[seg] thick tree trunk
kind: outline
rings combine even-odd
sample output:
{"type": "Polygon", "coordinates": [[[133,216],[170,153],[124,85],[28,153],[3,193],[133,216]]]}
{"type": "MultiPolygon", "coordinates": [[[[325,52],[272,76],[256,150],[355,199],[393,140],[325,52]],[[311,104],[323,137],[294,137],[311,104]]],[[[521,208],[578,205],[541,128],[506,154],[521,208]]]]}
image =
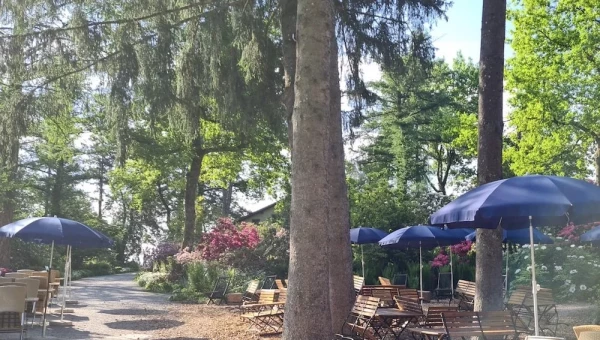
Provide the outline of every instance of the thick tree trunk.
{"type": "Polygon", "coordinates": [[[188,171],[186,174],[186,184],[184,200],[184,204],[185,218],[182,245],[182,249],[193,246],[196,223],[196,201],[198,193],[198,184],[200,177],[203,158],[204,154],[201,141],[198,138],[194,143],[195,149],[193,158],[188,171]]]}
{"type": "Polygon", "coordinates": [[[330,74],[331,97],[329,123],[329,201],[330,207],[328,228],[329,232],[329,288],[332,325],[334,331],[340,330],[347,315],[351,309],[355,298],[354,294],[352,276],[352,257],[349,232],[350,226],[350,215],[345,170],[343,137],[341,111],[341,95],[338,62],[338,50],[337,39],[335,35],[331,39],[330,74]]]}
{"type": "Polygon", "coordinates": [[[222,190],[222,216],[226,217],[230,216],[231,212],[232,199],[233,191],[233,184],[229,183],[228,187],[223,189],[222,190]]]}
{"type": "Polygon", "coordinates": [[[329,245],[330,197],[328,188],[330,179],[329,160],[330,155],[328,125],[331,107],[331,82],[329,61],[331,56],[331,40],[334,34],[333,0],[298,0],[297,19],[297,56],[295,86],[295,101],[292,119],[293,126],[292,167],[292,199],[291,206],[289,287],[284,322],[283,339],[306,339],[315,340],[332,338],[332,326],[329,295],[329,245]]]}
{"type": "MultiPolygon", "coordinates": [[[[479,91],[479,133],[478,156],[478,181],[480,185],[502,178],[502,172],[503,94],[504,47],[505,33],[506,0],[484,0],[483,6],[481,38],[479,91]]],[[[502,291],[502,228],[490,230],[477,229],[476,257],[476,285],[475,310],[481,311],[494,310],[501,310],[503,306],[502,291]]]]}
{"type": "Polygon", "coordinates": [[[286,112],[287,121],[289,146],[291,151],[293,140],[292,142],[293,131],[292,116],[294,107],[295,95],[294,83],[296,70],[296,26],[297,0],[280,0],[281,9],[280,14],[280,22],[282,37],[283,60],[284,76],[284,85],[283,102],[286,112]]]}

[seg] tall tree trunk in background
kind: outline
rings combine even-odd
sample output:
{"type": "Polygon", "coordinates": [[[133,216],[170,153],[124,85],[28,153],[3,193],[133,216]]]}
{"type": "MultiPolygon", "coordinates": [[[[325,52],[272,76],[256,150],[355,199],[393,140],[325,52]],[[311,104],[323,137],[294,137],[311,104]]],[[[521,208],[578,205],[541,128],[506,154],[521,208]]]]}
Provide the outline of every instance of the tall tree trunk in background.
{"type": "Polygon", "coordinates": [[[345,171],[344,150],[341,110],[341,95],[338,62],[338,51],[337,38],[334,34],[331,40],[330,71],[330,90],[331,96],[329,120],[329,188],[330,220],[328,225],[329,233],[329,289],[332,326],[334,331],[340,329],[355,300],[352,277],[352,256],[350,242],[350,217],[347,187],[345,171]]]}
{"type": "MultiPolygon", "coordinates": [[[[6,153],[4,159],[0,159],[0,176],[3,176],[6,181],[6,187],[2,189],[3,197],[0,197],[0,227],[13,222],[15,207],[15,191],[12,186],[16,180],[17,169],[19,149],[19,143],[18,136],[16,136],[9,142],[11,145],[5,149],[6,153]]],[[[11,253],[10,238],[0,238],[0,267],[9,268],[11,261],[11,253]]]]}
{"type": "Polygon", "coordinates": [[[198,194],[198,183],[200,178],[202,163],[204,156],[204,152],[202,148],[202,144],[199,136],[194,142],[194,155],[188,171],[186,174],[186,183],[184,201],[185,218],[182,245],[182,249],[193,246],[196,223],[196,202],[198,194]]]}
{"type": "Polygon", "coordinates": [[[329,295],[329,236],[330,208],[329,181],[331,180],[328,124],[330,120],[331,100],[331,82],[329,61],[332,53],[331,44],[334,32],[333,0],[298,0],[297,15],[297,55],[295,85],[295,101],[292,119],[293,126],[292,147],[292,197],[291,206],[289,287],[284,322],[283,339],[306,339],[315,340],[332,338],[332,326],[329,295]]]}
{"type": "Polygon", "coordinates": [[[295,92],[294,85],[296,69],[296,24],[297,0],[280,0],[280,22],[282,37],[283,60],[284,76],[284,87],[283,102],[287,119],[289,147],[291,151],[293,143],[293,130],[292,117],[295,99],[295,92]]]}
{"type": "Polygon", "coordinates": [[[104,188],[104,178],[105,174],[104,157],[101,156],[99,159],[99,178],[98,176],[99,184],[99,189],[98,210],[98,219],[101,220],[103,216],[103,210],[104,188]]]}
{"type": "Polygon", "coordinates": [[[54,178],[54,183],[52,187],[50,207],[50,215],[53,216],[61,217],[61,201],[63,197],[63,193],[65,170],[65,163],[63,160],[59,160],[57,164],[56,171],[54,178]]]}
{"type": "MultiPolygon", "coordinates": [[[[479,98],[479,123],[478,130],[479,134],[478,153],[478,181],[480,185],[502,178],[503,94],[504,49],[506,12],[506,0],[483,0],[480,59],[479,98]]],[[[474,305],[476,311],[501,310],[503,306],[502,291],[502,228],[490,230],[477,229],[476,256],[476,295],[474,305]]]]}
{"type": "Polygon", "coordinates": [[[226,217],[231,215],[231,209],[233,190],[233,184],[229,183],[227,188],[222,189],[222,216],[226,217]]]}

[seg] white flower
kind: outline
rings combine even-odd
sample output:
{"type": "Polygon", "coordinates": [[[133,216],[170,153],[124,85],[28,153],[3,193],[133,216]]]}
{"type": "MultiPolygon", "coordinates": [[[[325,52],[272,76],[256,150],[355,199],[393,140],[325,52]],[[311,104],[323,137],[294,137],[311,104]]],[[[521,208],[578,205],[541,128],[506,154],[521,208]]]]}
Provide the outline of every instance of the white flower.
{"type": "Polygon", "coordinates": [[[574,274],[577,273],[577,270],[574,269],[570,271],[570,274],[574,274]]]}
{"type": "Polygon", "coordinates": [[[559,236],[557,236],[556,239],[558,240],[562,240],[563,238],[559,236]]]}
{"type": "Polygon", "coordinates": [[[569,247],[574,248],[575,246],[575,244],[571,244],[571,246],[569,247]]]}
{"type": "Polygon", "coordinates": [[[584,291],[588,289],[587,288],[585,285],[580,285],[580,290],[584,291]]]}
{"type": "Polygon", "coordinates": [[[531,266],[527,266],[526,270],[529,271],[531,270],[531,266]]]}
{"type": "Polygon", "coordinates": [[[569,291],[569,292],[574,293],[576,291],[576,287],[574,284],[570,286],[569,291]]]}
{"type": "Polygon", "coordinates": [[[566,280],[565,283],[565,285],[567,285],[571,284],[571,280],[566,280]]]}
{"type": "Polygon", "coordinates": [[[582,256],[579,256],[579,259],[584,259],[586,257],[582,256]]]}
{"type": "Polygon", "coordinates": [[[543,265],[541,266],[541,270],[547,270],[547,267],[543,265]]]}
{"type": "Polygon", "coordinates": [[[541,246],[541,249],[544,250],[548,248],[544,245],[545,246],[541,246]]]}
{"type": "Polygon", "coordinates": [[[521,247],[523,248],[530,248],[530,245],[528,244],[526,244],[521,247]]]}
{"type": "Polygon", "coordinates": [[[517,269],[515,272],[515,275],[521,272],[521,269],[517,269]]]}
{"type": "Polygon", "coordinates": [[[579,249],[582,249],[584,247],[580,245],[581,246],[576,247],[579,249]]]}
{"type": "Polygon", "coordinates": [[[588,265],[592,265],[592,262],[587,262],[588,265]]]}
{"type": "Polygon", "coordinates": [[[563,249],[561,247],[557,247],[556,246],[555,250],[559,251],[563,249]]]}
{"type": "Polygon", "coordinates": [[[527,254],[524,258],[524,259],[528,259],[529,257],[527,254]]]}
{"type": "Polygon", "coordinates": [[[555,270],[558,271],[562,270],[562,266],[555,266],[555,270]]]}

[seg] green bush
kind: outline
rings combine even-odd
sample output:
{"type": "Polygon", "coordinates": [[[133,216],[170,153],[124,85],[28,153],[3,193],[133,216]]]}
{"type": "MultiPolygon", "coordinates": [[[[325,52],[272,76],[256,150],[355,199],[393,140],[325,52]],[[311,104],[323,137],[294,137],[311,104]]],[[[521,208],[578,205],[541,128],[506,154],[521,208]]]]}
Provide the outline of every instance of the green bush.
{"type": "Polygon", "coordinates": [[[183,302],[190,302],[194,303],[201,302],[206,298],[202,294],[194,290],[187,287],[178,287],[173,290],[172,294],[169,299],[170,301],[183,302]]]}
{"type": "Polygon", "coordinates": [[[174,286],[173,283],[169,282],[167,273],[158,273],[146,272],[138,275],[135,280],[137,281],[138,285],[146,290],[154,292],[163,293],[168,293],[172,291],[174,286]]]}
{"type": "Polygon", "coordinates": [[[92,273],[93,274],[89,276],[96,276],[109,275],[114,273],[115,272],[112,264],[109,263],[105,261],[100,261],[96,262],[88,262],[83,265],[81,269],[86,270],[92,273]]]}

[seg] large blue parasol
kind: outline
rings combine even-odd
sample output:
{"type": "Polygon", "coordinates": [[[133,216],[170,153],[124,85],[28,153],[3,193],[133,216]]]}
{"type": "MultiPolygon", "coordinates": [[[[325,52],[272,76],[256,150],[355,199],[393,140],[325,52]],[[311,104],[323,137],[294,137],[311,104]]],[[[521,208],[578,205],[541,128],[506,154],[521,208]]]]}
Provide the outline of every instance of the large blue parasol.
{"type": "Polygon", "coordinates": [[[535,336],[539,335],[537,295],[537,286],[535,274],[535,261],[533,241],[533,226],[564,225],[570,221],[577,223],[584,223],[596,221],[600,218],[600,187],[594,185],[585,181],[566,177],[535,175],[531,175],[498,180],[478,187],[466,193],[431,215],[430,223],[436,225],[444,225],[449,227],[462,226],[493,229],[500,225],[506,229],[519,229],[529,227],[530,233],[532,272],[532,283],[534,310],[535,336]]]}
{"type": "Polygon", "coordinates": [[[361,251],[362,275],[364,279],[365,272],[364,267],[364,255],[362,245],[364,244],[377,243],[383,238],[389,234],[377,228],[362,227],[358,227],[350,229],[350,237],[351,243],[360,245],[361,251]]]}
{"type": "MultiPolygon", "coordinates": [[[[36,217],[21,220],[11,223],[0,228],[0,237],[19,238],[27,242],[50,244],[51,248],[50,260],[48,272],[48,278],[50,283],[50,272],[52,268],[54,245],[66,245],[68,254],[65,269],[65,274],[70,266],[70,246],[85,248],[110,248],[115,242],[105,235],[81,223],[67,219],[55,217],[36,217]]],[[[45,337],[47,304],[44,309],[43,324],[43,335],[45,337]]],[[[63,293],[63,302],[61,308],[61,323],[63,315],[65,293],[63,293]]],[[[46,295],[50,289],[48,284],[46,295]]],[[[64,282],[65,288],[68,282],[64,282]]]]}
{"type": "MultiPolygon", "coordinates": [[[[444,229],[437,227],[420,225],[407,227],[395,231],[379,241],[380,245],[385,248],[405,248],[410,247],[419,248],[420,262],[420,283],[421,299],[423,294],[422,261],[422,248],[434,248],[440,246],[454,245],[464,240],[466,236],[474,230],[463,228],[459,229],[444,229]]],[[[453,277],[451,280],[453,290],[453,277]]],[[[452,263],[451,265],[451,274],[452,272],[452,263]]]]}
{"type": "Polygon", "coordinates": [[[585,233],[580,236],[580,241],[583,242],[590,243],[596,245],[600,244],[600,226],[597,226],[585,233]]]}

